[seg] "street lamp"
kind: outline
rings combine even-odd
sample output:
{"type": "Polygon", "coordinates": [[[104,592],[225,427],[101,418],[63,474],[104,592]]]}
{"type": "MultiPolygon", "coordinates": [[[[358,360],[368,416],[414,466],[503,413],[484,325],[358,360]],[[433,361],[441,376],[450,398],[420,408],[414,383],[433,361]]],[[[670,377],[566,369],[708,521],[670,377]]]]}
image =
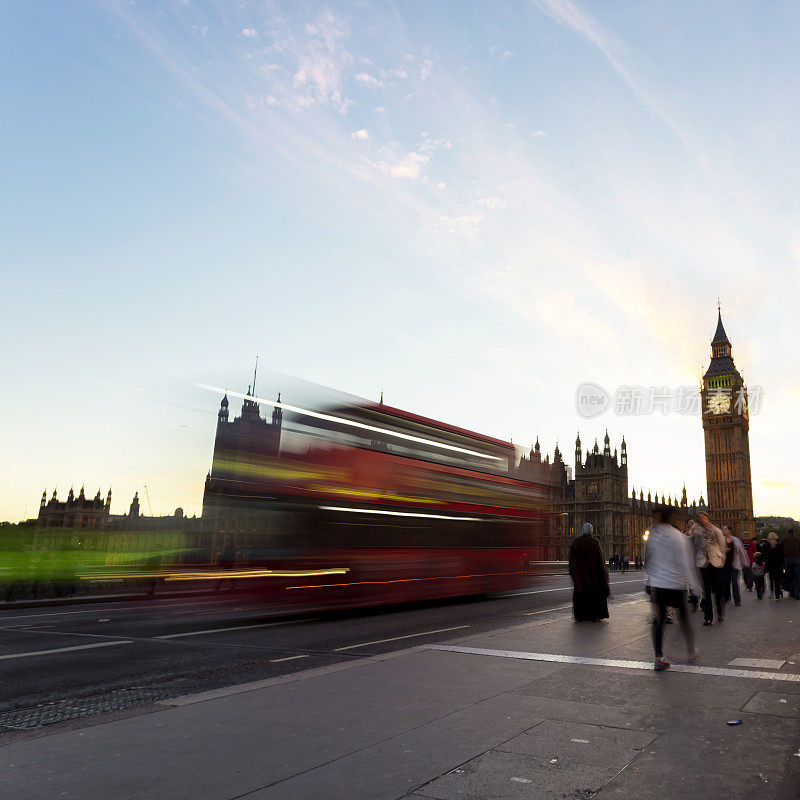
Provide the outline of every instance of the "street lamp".
{"type": "Polygon", "coordinates": [[[649,529],[646,529],[643,534],[642,538],[645,543],[648,540],[650,532],[649,529]]]}

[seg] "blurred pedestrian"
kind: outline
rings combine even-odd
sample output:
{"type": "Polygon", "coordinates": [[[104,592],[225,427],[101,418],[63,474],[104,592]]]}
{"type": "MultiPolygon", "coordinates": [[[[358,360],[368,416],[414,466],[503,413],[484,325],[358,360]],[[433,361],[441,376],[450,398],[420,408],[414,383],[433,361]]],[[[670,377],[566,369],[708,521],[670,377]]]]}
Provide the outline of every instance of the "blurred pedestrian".
{"type": "Polygon", "coordinates": [[[791,597],[796,600],[800,600],[800,541],[795,532],[794,528],[790,528],[783,540],[783,552],[786,571],[789,585],[789,589],[791,597]]]}
{"type": "Polygon", "coordinates": [[[697,594],[701,591],[695,570],[690,562],[690,551],[684,536],[671,525],[672,509],[668,506],[660,506],[655,509],[656,523],[651,526],[645,550],[645,568],[651,591],[651,598],[657,610],[657,620],[653,627],[654,669],[658,671],[668,669],[670,664],[663,656],[663,630],[669,607],[677,609],[681,627],[686,643],[689,661],[695,661],[699,655],[695,647],[687,609],[687,589],[692,588],[697,594]]]}
{"type": "Polygon", "coordinates": [[[714,525],[706,512],[699,512],[697,519],[698,523],[694,529],[694,536],[696,543],[696,565],[700,570],[703,587],[703,596],[701,605],[704,613],[704,626],[709,626],[713,624],[713,607],[716,606],[717,618],[718,622],[724,621],[722,591],[722,568],[725,562],[725,539],[719,528],[714,525]]]}
{"type": "Polygon", "coordinates": [[[778,600],[782,598],[782,582],[784,563],[784,554],[782,545],[779,541],[776,533],[773,531],[768,534],[768,550],[766,550],[765,557],[770,589],[770,599],[774,599],[778,600]]]}
{"type": "Polygon", "coordinates": [[[746,546],[747,566],[742,571],[742,576],[747,590],[753,592],[752,566],[756,550],[756,540],[754,536],[751,536],[746,546]]]}
{"type": "Polygon", "coordinates": [[[582,525],[581,534],[571,544],[569,555],[569,572],[573,582],[573,610],[575,621],[590,621],[595,622],[609,617],[607,603],[607,599],[610,593],[609,577],[600,543],[593,535],[593,527],[589,522],[582,525]]]}
{"type": "Polygon", "coordinates": [[[699,586],[700,591],[696,591],[694,587],[689,587],[688,603],[694,612],[697,611],[702,593],[702,581],[696,565],[697,553],[697,545],[694,535],[697,522],[695,517],[689,515],[683,529],[683,534],[685,538],[688,553],[694,574],[696,575],[698,580],[695,583],[695,587],[699,586]]]}
{"type": "Polygon", "coordinates": [[[630,564],[630,561],[629,556],[625,555],[622,558],[622,570],[623,574],[627,572],[629,568],[630,564]]]}
{"type": "Polygon", "coordinates": [[[739,538],[734,535],[732,529],[726,525],[722,527],[726,550],[725,561],[723,569],[723,597],[725,602],[729,602],[733,598],[735,606],[741,606],[739,577],[742,570],[747,563],[747,554],[739,538]]]}
{"type": "Polygon", "coordinates": [[[765,585],[766,565],[764,555],[760,552],[756,552],[751,569],[757,599],[763,599],[765,590],[765,585]]]}

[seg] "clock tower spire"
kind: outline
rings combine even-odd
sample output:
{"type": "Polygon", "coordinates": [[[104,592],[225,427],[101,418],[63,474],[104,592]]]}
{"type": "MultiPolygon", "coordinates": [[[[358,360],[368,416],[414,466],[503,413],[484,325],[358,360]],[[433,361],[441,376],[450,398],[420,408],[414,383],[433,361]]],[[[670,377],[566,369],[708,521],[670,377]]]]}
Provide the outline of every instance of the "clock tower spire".
{"type": "Polygon", "coordinates": [[[702,392],[702,421],[704,432],[708,503],[710,511],[716,523],[729,525],[737,535],[756,533],[753,511],[749,447],[749,420],[746,385],[732,358],[732,347],[721,320],[721,307],[718,302],[718,317],[716,330],[711,343],[711,360],[703,379],[702,392]]]}

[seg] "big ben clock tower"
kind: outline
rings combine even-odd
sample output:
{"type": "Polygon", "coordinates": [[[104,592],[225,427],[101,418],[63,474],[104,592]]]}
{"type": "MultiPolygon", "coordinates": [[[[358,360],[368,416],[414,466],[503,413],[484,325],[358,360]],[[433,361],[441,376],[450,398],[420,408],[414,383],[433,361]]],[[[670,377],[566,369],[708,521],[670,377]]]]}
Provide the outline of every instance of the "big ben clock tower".
{"type": "Polygon", "coordinates": [[[746,386],[733,361],[731,344],[725,332],[719,310],[717,328],[711,343],[711,362],[703,378],[702,396],[702,417],[704,433],[708,502],[710,512],[716,524],[730,526],[737,535],[755,535],[749,448],[749,418],[746,386]]]}

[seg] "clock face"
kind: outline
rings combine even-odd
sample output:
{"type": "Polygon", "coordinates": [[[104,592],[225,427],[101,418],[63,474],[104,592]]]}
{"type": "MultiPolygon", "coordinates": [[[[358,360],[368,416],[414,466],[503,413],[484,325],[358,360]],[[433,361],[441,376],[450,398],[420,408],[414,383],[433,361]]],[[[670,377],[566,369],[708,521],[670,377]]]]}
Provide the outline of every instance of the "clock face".
{"type": "Polygon", "coordinates": [[[730,397],[725,394],[714,394],[708,397],[708,408],[710,413],[718,415],[730,413],[731,402],[730,397]]]}

